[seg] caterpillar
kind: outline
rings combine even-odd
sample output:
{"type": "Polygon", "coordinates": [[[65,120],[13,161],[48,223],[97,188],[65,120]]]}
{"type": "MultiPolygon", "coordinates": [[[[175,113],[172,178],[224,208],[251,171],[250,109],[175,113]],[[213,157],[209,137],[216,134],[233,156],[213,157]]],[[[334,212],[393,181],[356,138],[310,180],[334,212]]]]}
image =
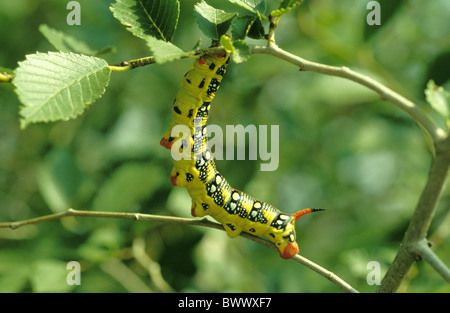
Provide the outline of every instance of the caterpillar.
{"type": "Polygon", "coordinates": [[[221,55],[205,55],[196,60],[181,82],[181,88],[177,94],[172,106],[172,118],[169,129],[161,140],[160,144],[168,149],[175,148],[174,143],[182,142],[177,149],[181,151],[190,147],[190,158],[186,159],[174,160],[174,166],[170,175],[170,179],[173,185],[187,188],[192,200],[191,214],[196,217],[210,216],[222,224],[229,237],[233,238],[237,236],[243,231],[258,236],[263,236],[275,244],[282,258],[290,258],[300,252],[296,241],[295,224],[296,220],[305,214],[322,210],[323,209],[305,209],[292,214],[283,213],[268,203],[258,200],[243,192],[233,188],[217,170],[214,160],[208,147],[206,133],[206,124],[211,103],[226,71],[230,58],[230,54],[226,53],[221,55]],[[190,131],[190,137],[181,137],[173,133],[175,125],[186,125],[190,131]]]}

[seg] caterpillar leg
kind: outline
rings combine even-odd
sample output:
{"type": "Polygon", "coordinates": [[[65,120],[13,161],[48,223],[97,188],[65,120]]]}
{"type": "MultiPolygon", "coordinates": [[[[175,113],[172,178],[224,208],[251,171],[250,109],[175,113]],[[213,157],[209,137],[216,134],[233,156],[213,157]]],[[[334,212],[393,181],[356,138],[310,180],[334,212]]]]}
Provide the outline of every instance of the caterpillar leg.
{"type": "Polygon", "coordinates": [[[202,217],[208,214],[210,212],[207,212],[209,208],[208,204],[202,202],[197,200],[192,200],[191,211],[191,215],[195,217],[202,217]]]}
{"type": "Polygon", "coordinates": [[[231,222],[223,222],[222,224],[227,234],[230,238],[234,238],[238,236],[242,231],[243,230],[242,227],[237,226],[235,223],[231,222]]]}
{"type": "Polygon", "coordinates": [[[169,131],[166,132],[160,142],[160,145],[170,150],[172,147],[175,141],[176,141],[182,137],[172,137],[172,128],[170,128],[169,131]]]}
{"type": "Polygon", "coordinates": [[[192,201],[191,210],[191,215],[194,217],[198,217],[195,211],[196,207],[196,205],[194,201],[192,201]]]}
{"type": "Polygon", "coordinates": [[[183,187],[187,187],[190,182],[194,179],[193,175],[178,167],[174,167],[172,170],[170,177],[171,182],[174,186],[183,187]]]}
{"type": "Polygon", "coordinates": [[[280,255],[282,258],[287,259],[288,259],[299,253],[299,248],[297,242],[293,241],[295,242],[287,242],[287,243],[283,250],[279,249],[280,255]]]}
{"type": "Polygon", "coordinates": [[[173,168],[170,175],[170,180],[172,184],[172,185],[176,186],[180,186],[179,183],[179,178],[180,174],[177,168],[175,167],[173,167],[173,168]]]}

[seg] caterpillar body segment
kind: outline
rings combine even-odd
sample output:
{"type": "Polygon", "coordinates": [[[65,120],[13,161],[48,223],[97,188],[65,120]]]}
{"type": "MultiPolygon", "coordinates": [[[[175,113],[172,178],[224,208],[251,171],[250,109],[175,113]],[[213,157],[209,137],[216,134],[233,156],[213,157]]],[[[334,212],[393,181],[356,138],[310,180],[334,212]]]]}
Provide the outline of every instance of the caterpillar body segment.
{"type": "Polygon", "coordinates": [[[275,244],[283,258],[289,258],[300,252],[296,242],[295,223],[296,219],[294,215],[284,214],[268,203],[258,200],[243,192],[233,188],[229,184],[217,170],[212,178],[206,182],[203,188],[199,188],[195,183],[186,187],[192,199],[192,215],[199,217],[209,215],[222,224],[228,235],[232,238],[236,237],[243,231],[250,233],[256,236],[264,236],[275,244]]]}
{"type": "Polygon", "coordinates": [[[193,133],[194,124],[193,120],[197,115],[202,121],[202,125],[206,124],[210,104],[213,99],[223,77],[226,72],[226,67],[229,61],[229,54],[214,56],[206,55],[195,61],[190,69],[185,75],[182,81],[181,86],[172,106],[172,120],[170,124],[169,129],[161,140],[161,144],[170,150],[174,141],[179,138],[171,136],[172,129],[176,125],[185,125],[191,128],[193,133]]]}
{"type": "Polygon", "coordinates": [[[174,166],[170,175],[170,179],[173,185],[187,188],[192,200],[191,211],[193,216],[201,217],[209,215],[222,224],[228,235],[233,238],[239,235],[242,231],[250,233],[256,236],[264,236],[275,244],[282,258],[290,258],[300,251],[296,242],[295,223],[300,216],[320,209],[306,209],[293,214],[284,214],[268,203],[258,200],[243,192],[231,187],[227,181],[218,171],[208,146],[206,131],[206,124],[211,104],[226,69],[229,59],[229,54],[224,55],[207,55],[195,61],[193,65],[183,78],[181,89],[178,93],[172,107],[172,119],[168,131],[161,140],[161,145],[171,150],[172,155],[184,155],[183,159],[174,157],[174,166]],[[189,133],[182,136],[173,131],[179,125],[187,126],[189,133]]]}

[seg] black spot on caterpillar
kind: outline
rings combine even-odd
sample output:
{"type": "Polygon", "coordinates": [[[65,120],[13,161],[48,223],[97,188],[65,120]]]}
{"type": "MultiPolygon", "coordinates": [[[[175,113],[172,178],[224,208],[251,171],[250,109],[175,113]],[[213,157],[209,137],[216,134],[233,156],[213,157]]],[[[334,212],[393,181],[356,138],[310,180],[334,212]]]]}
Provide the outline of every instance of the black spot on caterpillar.
{"type": "Polygon", "coordinates": [[[178,107],[179,106],[173,106],[173,110],[178,114],[182,114],[182,113],[178,107]]]}
{"type": "Polygon", "coordinates": [[[205,127],[211,103],[226,71],[226,67],[229,61],[229,54],[223,55],[206,55],[195,61],[191,69],[187,72],[173,104],[172,120],[168,131],[161,140],[161,145],[170,149],[175,141],[182,139],[184,149],[188,144],[185,138],[172,137],[171,130],[176,125],[187,125],[191,130],[191,147],[191,160],[174,160],[174,166],[170,178],[173,185],[187,188],[192,199],[191,214],[200,217],[207,215],[211,216],[223,225],[228,235],[233,238],[237,236],[243,231],[268,238],[278,248],[281,258],[289,258],[300,252],[296,241],[295,222],[301,215],[322,210],[320,209],[305,209],[293,214],[284,214],[268,203],[255,199],[244,192],[232,188],[223,176],[217,171],[215,163],[208,148],[205,127]],[[194,124],[195,118],[201,121],[200,126],[194,124]]]}

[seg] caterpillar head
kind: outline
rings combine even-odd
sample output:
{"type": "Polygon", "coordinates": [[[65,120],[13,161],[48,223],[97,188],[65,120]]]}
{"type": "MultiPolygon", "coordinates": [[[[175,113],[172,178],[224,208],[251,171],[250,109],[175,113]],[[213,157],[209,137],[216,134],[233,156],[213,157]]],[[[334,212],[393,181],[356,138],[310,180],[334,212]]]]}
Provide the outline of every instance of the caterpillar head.
{"type": "Polygon", "coordinates": [[[287,259],[292,257],[298,253],[299,249],[298,245],[296,241],[295,224],[297,219],[302,216],[306,214],[324,210],[322,209],[312,209],[308,208],[297,212],[289,216],[289,215],[280,214],[277,220],[273,221],[273,226],[277,228],[277,223],[284,226],[284,231],[276,235],[268,234],[275,238],[271,239],[275,244],[279,251],[282,258],[287,259]]]}

